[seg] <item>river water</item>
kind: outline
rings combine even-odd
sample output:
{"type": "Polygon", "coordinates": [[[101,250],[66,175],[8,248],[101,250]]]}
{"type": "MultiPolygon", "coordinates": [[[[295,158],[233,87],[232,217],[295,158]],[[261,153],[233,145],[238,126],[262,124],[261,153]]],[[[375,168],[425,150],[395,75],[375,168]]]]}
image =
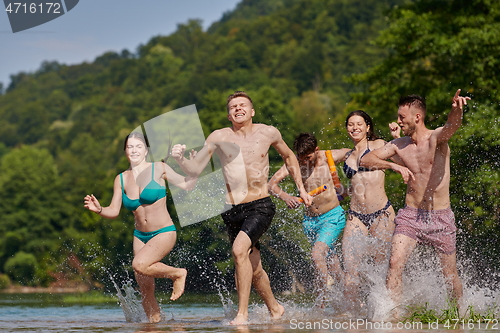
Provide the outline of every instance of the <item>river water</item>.
{"type": "Polygon", "coordinates": [[[282,320],[271,321],[264,306],[254,302],[250,309],[250,325],[238,327],[227,325],[234,314],[234,306],[230,303],[214,302],[214,296],[194,295],[188,296],[189,302],[181,303],[169,302],[167,296],[160,298],[165,319],[157,324],[149,324],[139,318],[141,309],[128,304],[128,308],[124,308],[121,302],[96,305],[65,303],[60,295],[18,294],[0,294],[0,332],[21,332],[25,333],[38,332],[56,333],[63,332],[185,332],[282,332],[286,333],[295,332],[420,332],[424,331],[431,332],[467,331],[482,332],[498,332],[500,328],[497,321],[470,324],[458,321],[447,328],[442,325],[415,322],[397,323],[368,321],[361,318],[336,318],[328,308],[324,310],[316,308],[310,302],[285,301],[286,314],[282,320]],[[140,322],[130,322],[130,318],[140,322]],[[138,312],[134,314],[126,312],[138,312]]]}
{"type": "MultiPolygon", "coordinates": [[[[103,297],[99,293],[87,298],[85,294],[73,295],[49,294],[0,294],[0,332],[30,333],[35,332],[57,333],[62,332],[228,332],[372,332],[446,332],[453,331],[500,332],[499,318],[500,290],[497,284],[488,283],[478,277],[480,272],[471,265],[460,265],[461,276],[464,284],[464,299],[470,310],[462,318],[445,317],[451,319],[446,326],[436,322],[422,323],[418,320],[401,322],[389,322],[383,321],[390,307],[385,288],[385,266],[375,266],[372,262],[360,263],[358,268],[364,282],[363,311],[355,315],[345,313],[342,307],[344,297],[340,287],[333,285],[323,298],[324,308],[317,307],[317,300],[311,294],[275,295],[285,308],[285,315],[278,321],[271,320],[266,308],[258,297],[252,293],[249,312],[249,325],[236,327],[229,325],[236,313],[236,296],[223,288],[219,293],[205,294],[187,293],[175,302],[169,300],[169,294],[164,291],[156,293],[165,319],[157,324],[148,324],[140,302],[140,297],[131,280],[119,285],[110,277],[115,286],[112,297],[103,297]],[[473,314],[486,315],[487,322],[473,314]]],[[[403,300],[406,306],[425,305],[425,309],[440,314],[446,309],[447,289],[434,254],[424,250],[415,252],[405,272],[403,300]]]]}

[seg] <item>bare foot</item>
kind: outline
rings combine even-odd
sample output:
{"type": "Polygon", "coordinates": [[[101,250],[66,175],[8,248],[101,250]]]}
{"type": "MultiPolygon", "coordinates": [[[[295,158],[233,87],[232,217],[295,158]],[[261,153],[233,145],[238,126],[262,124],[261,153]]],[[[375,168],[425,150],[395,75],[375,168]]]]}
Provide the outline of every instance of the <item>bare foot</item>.
{"type": "Polygon", "coordinates": [[[182,268],[182,274],[180,277],[173,279],[173,290],[172,294],[170,298],[172,300],[176,300],[183,294],[187,275],[187,270],[182,268]]]}
{"type": "Polygon", "coordinates": [[[271,310],[271,319],[276,320],[281,318],[284,314],[285,310],[284,306],[278,303],[278,307],[276,311],[272,312],[271,310]]]}
{"type": "Polygon", "coordinates": [[[248,325],[248,317],[242,314],[237,314],[237,316],[228,324],[233,325],[248,325]]]}
{"type": "Polygon", "coordinates": [[[152,323],[157,323],[161,321],[162,320],[161,315],[161,313],[155,313],[157,314],[150,315],[149,318],[149,322],[152,323]]]}

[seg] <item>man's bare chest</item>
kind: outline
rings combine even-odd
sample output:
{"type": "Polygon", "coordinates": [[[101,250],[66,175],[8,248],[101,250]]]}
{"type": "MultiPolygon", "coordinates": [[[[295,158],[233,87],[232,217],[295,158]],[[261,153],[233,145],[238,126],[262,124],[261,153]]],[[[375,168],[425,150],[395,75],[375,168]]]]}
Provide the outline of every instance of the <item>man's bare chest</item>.
{"type": "Polygon", "coordinates": [[[409,144],[408,146],[401,150],[399,155],[402,159],[405,164],[412,172],[417,173],[425,172],[427,170],[432,167],[435,162],[436,152],[436,146],[431,144],[431,142],[426,142],[418,145],[414,144],[409,144]]]}
{"type": "Polygon", "coordinates": [[[330,174],[328,165],[326,163],[318,166],[301,165],[300,167],[301,171],[301,175],[304,182],[308,182],[306,183],[312,182],[316,183],[318,181],[326,182],[331,177],[330,174]]]}
{"type": "Polygon", "coordinates": [[[253,160],[263,158],[265,158],[268,154],[270,143],[263,140],[254,140],[250,139],[248,140],[232,140],[229,142],[225,142],[221,145],[219,145],[219,153],[223,159],[229,159],[231,160],[237,157],[242,157],[246,160],[248,159],[253,160]]]}

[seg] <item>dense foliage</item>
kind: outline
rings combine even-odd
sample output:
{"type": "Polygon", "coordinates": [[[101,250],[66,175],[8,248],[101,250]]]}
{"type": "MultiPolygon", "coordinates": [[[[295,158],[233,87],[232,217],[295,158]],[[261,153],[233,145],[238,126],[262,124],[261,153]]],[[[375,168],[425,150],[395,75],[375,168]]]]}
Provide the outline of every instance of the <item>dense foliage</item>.
{"type": "MultiPolygon", "coordinates": [[[[107,220],[83,209],[83,195],[93,193],[105,204],[111,200],[113,176],[128,167],[122,151],[122,139],[133,129],[157,115],[187,105],[196,104],[205,134],[228,125],[225,115],[225,97],[235,90],[245,90],[252,96],[257,113],[254,121],[277,126],[289,145],[299,131],[314,131],[324,148],[339,148],[350,144],[343,128],[344,116],[353,109],[362,108],[372,114],[381,133],[387,135],[387,123],[395,118],[397,98],[402,94],[417,93],[426,97],[429,109],[429,127],[444,125],[451,95],[458,87],[473,97],[472,106],[466,114],[463,127],[452,140],[452,203],[470,243],[498,239],[499,193],[499,85],[500,5],[494,0],[419,0],[243,0],[234,12],[228,13],[206,32],[195,19],[183,24],[171,35],[153,37],[133,53],[126,50],[103,54],[90,63],[69,66],[45,61],[36,73],[17,73],[0,99],[0,115],[3,121],[0,131],[0,196],[0,271],[21,284],[46,285],[60,276],[90,284],[95,280],[109,285],[109,276],[123,276],[123,270],[129,270],[133,221],[132,214],[124,209],[116,220],[107,220]]],[[[233,284],[229,244],[219,217],[180,229],[178,244],[167,261],[195,272],[188,280],[188,289],[209,290],[233,284]]],[[[284,290],[309,283],[310,269],[307,243],[300,229],[300,212],[290,212],[278,201],[279,211],[272,228],[263,241],[265,264],[284,290]]],[[[398,175],[388,173],[387,191],[398,208],[403,202],[404,188],[398,175]]],[[[484,247],[484,255],[497,256],[497,249],[492,245],[484,247]]],[[[272,172],[279,167],[280,158],[272,151],[272,172]]],[[[175,214],[175,207],[169,201],[169,210],[175,214]]]]}
{"type": "Polygon", "coordinates": [[[376,43],[389,52],[389,56],[366,73],[354,76],[350,82],[363,84],[363,92],[356,95],[355,100],[359,105],[369,107],[377,119],[386,124],[394,116],[386,111],[397,103],[398,96],[416,93],[426,97],[428,112],[427,123],[432,128],[444,125],[451,103],[451,98],[459,87],[462,93],[471,97],[472,101],[465,113],[462,127],[449,142],[452,152],[451,202],[457,216],[458,225],[462,228],[460,245],[468,247],[476,263],[484,266],[483,273],[494,267],[498,268],[498,260],[489,261],[499,256],[498,238],[500,234],[500,163],[499,159],[500,153],[500,92],[498,88],[500,83],[500,30],[500,3],[488,0],[475,0],[471,1],[453,0],[447,1],[418,1],[411,5],[392,12],[390,16],[390,26],[377,38],[376,43]]]}

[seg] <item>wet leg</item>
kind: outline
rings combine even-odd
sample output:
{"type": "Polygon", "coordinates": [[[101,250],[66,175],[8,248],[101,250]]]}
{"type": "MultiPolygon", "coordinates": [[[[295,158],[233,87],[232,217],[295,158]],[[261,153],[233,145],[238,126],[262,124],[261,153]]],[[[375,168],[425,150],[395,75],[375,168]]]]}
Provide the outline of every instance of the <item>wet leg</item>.
{"type": "Polygon", "coordinates": [[[176,236],[176,232],[166,232],[158,235],[154,237],[146,244],[134,237],[134,258],[132,264],[137,279],[142,281],[141,289],[147,294],[143,296],[143,304],[146,304],[145,309],[146,313],[153,311],[158,305],[156,300],[152,301],[154,297],[154,278],[168,278],[173,280],[173,291],[171,299],[174,300],[180,297],[183,292],[187,273],[186,269],[169,266],[160,262],[172,249],[175,244],[176,236]],[[154,302],[156,306],[152,305],[154,302]]]}
{"type": "Polygon", "coordinates": [[[459,312],[459,314],[462,318],[466,309],[465,305],[463,303],[463,289],[461,280],[458,274],[456,262],[456,252],[451,254],[438,253],[443,273],[446,280],[448,289],[451,293],[451,297],[452,301],[456,302],[459,312]]]}
{"type": "Polygon", "coordinates": [[[142,304],[145,312],[148,319],[151,323],[156,323],[161,321],[161,311],[157,301],[155,297],[155,283],[154,278],[135,273],[136,279],[138,283],[141,294],[142,300],[142,304]]]}
{"type": "Polygon", "coordinates": [[[391,242],[395,227],[394,221],[395,215],[394,209],[391,205],[387,210],[387,214],[383,214],[375,219],[370,229],[370,235],[375,238],[378,242],[377,247],[374,251],[374,261],[376,265],[379,265],[387,262],[391,249],[391,242]]]}
{"type": "Polygon", "coordinates": [[[342,251],[344,262],[345,275],[344,288],[344,294],[346,307],[346,311],[351,314],[359,309],[361,305],[359,291],[360,287],[359,268],[359,263],[363,257],[363,248],[364,243],[362,240],[366,238],[368,234],[366,227],[356,218],[354,217],[347,221],[346,226],[344,230],[342,242],[342,251]]]}
{"type": "Polygon", "coordinates": [[[399,319],[400,315],[397,309],[401,305],[402,287],[402,279],[403,273],[406,263],[417,244],[417,241],[407,236],[400,234],[393,235],[390,260],[386,283],[389,294],[394,304],[396,309],[393,313],[394,319],[399,319]]]}
{"type": "Polygon", "coordinates": [[[283,315],[285,310],[283,306],[279,304],[274,295],[271,288],[269,278],[262,266],[260,251],[253,246],[253,250],[250,256],[250,260],[252,264],[253,273],[252,280],[253,285],[256,291],[263,300],[267,307],[270,313],[272,319],[279,319],[283,315]]]}
{"type": "MultiPolygon", "coordinates": [[[[318,296],[322,297],[326,291],[328,282],[328,270],[327,257],[329,248],[327,244],[318,241],[314,243],[311,253],[312,260],[314,264],[316,276],[316,289],[318,296]]],[[[323,298],[318,305],[321,307],[325,306],[323,298]]]]}
{"type": "Polygon", "coordinates": [[[327,259],[328,270],[328,274],[333,278],[333,282],[336,284],[340,283],[340,282],[344,281],[344,272],[341,265],[339,257],[336,253],[332,253],[327,259]]]}
{"type": "Polygon", "coordinates": [[[235,264],[235,274],[236,286],[238,297],[238,311],[236,317],[231,322],[232,325],[240,325],[248,323],[248,311],[249,299],[253,276],[253,271],[252,264],[250,260],[251,241],[246,232],[240,231],[235,240],[232,247],[232,253],[235,264]]]}
{"type": "Polygon", "coordinates": [[[328,272],[327,257],[329,248],[328,245],[322,242],[316,242],[313,246],[311,253],[312,260],[316,271],[316,279],[317,283],[316,287],[318,291],[326,288],[328,280],[328,272]]]}

